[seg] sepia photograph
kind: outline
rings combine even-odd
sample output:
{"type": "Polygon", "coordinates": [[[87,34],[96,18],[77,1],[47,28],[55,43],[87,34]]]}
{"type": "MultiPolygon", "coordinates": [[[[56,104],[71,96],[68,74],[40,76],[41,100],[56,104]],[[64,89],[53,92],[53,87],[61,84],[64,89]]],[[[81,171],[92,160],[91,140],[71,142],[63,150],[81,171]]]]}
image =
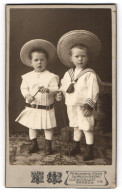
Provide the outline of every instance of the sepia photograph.
{"type": "Polygon", "coordinates": [[[47,5],[42,4],[38,5],[7,5],[6,6],[6,137],[6,187],[74,188],[116,188],[116,4],[100,5],[94,4],[80,5],[57,5],[53,4],[47,5]]]}

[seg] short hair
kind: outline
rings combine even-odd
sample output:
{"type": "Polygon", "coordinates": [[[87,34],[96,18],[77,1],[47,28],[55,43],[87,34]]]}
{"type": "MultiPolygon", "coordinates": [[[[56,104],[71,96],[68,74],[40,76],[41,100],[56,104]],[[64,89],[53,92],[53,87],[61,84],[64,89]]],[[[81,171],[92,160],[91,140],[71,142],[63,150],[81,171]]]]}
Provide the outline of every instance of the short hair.
{"type": "Polygon", "coordinates": [[[44,53],[47,59],[48,59],[48,55],[46,51],[42,49],[35,49],[31,51],[29,55],[30,59],[32,59],[32,53],[36,52],[39,53],[44,53]]]}
{"type": "Polygon", "coordinates": [[[75,44],[77,45],[73,45],[70,50],[70,55],[72,55],[72,49],[74,48],[78,48],[82,50],[85,50],[88,56],[89,56],[88,48],[84,45],[82,44],[75,44]]]}

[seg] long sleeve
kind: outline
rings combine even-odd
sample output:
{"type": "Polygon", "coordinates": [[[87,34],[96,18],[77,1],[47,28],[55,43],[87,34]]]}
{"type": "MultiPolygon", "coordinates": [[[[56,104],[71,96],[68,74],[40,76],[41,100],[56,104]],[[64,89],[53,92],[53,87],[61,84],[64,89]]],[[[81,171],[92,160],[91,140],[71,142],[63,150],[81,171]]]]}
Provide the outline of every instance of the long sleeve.
{"type": "Polygon", "coordinates": [[[22,82],[20,88],[22,94],[25,99],[25,97],[28,93],[29,95],[29,88],[26,80],[22,79],[22,82]]]}
{"type": "Polygon", "coordinates": [[[56,76],[53,78],[52,79],[50,82],[48,87],[50,91],[54,92],[54,91],[58,90],[59,78],[60,77],[56,76]]]}
{"type": "Polygon", "coordinates": [[[63,93],[65,97],[66,93],[67,89],[70,84],[70,80],[68,76],[68,72],[67,71],[64,75],[64,76],[61,81],[60,91],[61,90],[63,93]]]}
{"type": "Polygon", "coordinates": [[[94,108],[95,104],[97,101],[99,93],[99,88],[97,78],[95,74],[93,73],[88,73],[87,80],[86,79],[88,91],[86,97],[85,104],[88,104],[90,107],[94,108]]]}

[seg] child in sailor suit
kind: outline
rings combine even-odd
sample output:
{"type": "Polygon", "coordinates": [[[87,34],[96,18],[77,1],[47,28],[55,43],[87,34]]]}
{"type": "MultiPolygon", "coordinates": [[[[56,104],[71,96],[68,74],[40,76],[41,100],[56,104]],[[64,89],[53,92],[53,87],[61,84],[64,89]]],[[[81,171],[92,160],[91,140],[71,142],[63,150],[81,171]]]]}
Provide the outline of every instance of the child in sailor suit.
{"type": "MultiPolygon", "coordinates": [[[[91,69],[87,68],[87,64],[89,60],[89,58],[87,46],[84,45],[79,43],[72,45],[69,50],[70,50],[69,59],[68,58],[66,51],[68,43],[67,44],[68,40],[68,37],[70,40],[69,44],[71,44],[73,37],[76,32],[77,35],[77,30],[73,35],[73,31],[71,31],[71,35],[69,31],[69,36],[71,36],[71,40],[69,37],[67,32],[65,39],[64,37],[65,45],[65,55],[62,54],[62,50],[63,36],[60,42],[60,40],[59,39],[58,49],[58,53],[59,57],[65,65],[66,65],[68,61],[68,59],[70,64],[72,63],[73,68],[69,69],[64,75],[63,79],[61,81],[61,85],[60,89],[63,93],[65,98],[65,103],[67,107],[67,112],[69,120],[69,125],[74,128],[74,146],[70,153],[72,155],[80,154],[81,153],[80,146],[80,141],[83,133],[84,133],[86,141],[87,147],[86,152],[84,156],[84,160],[90,160],[94,158],[93,148],[94,142],[94,111],[95,105],[98,99],[99,92],[99,88],[97,76],[95,72],[91,69]],[[66,56],[67,58],[64,57],[66,56]]],[[[61,100],[61,93],[57,93],[57,100],[61,100]]],[[[82,38],[79,42],[81,41],[81,43],[82,43],[82,38]]],[[[76,41],[78,36],[76,36],[76,41]]],[[[67,65],[68,66],[70,67],[70,65],[67,65]]]]}
{"type": "MultiPolygon", "coordinates": [[[[74,92],[72,93],[67,93],[66,91],[71,83],[71,78],[69,72],[70,71],[67,71],[64,76],[61,82],[61,90],[66,92],[65,97],[65,103],[67,106],[67,110],[71,127],[77,127],[81,130],[87,131],[95,129],[94,128],[94,115],[92,114],[88,117],[84,115],[84,112],[85,107],[89,109],[91,110],[94,108],[95,104],[97,101],[99,92],[99,88],[97,79],[96,75],[94,71],[85,71],[87,72],[83,74],[74,85],[74,92]]],[[[76,68],[74,71],[74,79],[78,73],[79,74],[81,70],[78,71],[76,68]]]]}

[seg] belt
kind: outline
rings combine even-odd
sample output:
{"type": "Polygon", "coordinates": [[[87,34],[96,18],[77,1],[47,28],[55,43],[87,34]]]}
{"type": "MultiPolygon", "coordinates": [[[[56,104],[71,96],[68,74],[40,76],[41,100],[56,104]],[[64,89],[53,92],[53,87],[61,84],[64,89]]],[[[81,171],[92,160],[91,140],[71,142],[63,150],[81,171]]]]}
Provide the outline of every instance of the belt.
{"type": "Polygon", "coordinates": [[[48,106],[39,105],[26,103],[26,106],[29,107],[38,109],[42,109],[49,110],[53,108],[54,106],[54,104],[52,104],[48,106]]]}

